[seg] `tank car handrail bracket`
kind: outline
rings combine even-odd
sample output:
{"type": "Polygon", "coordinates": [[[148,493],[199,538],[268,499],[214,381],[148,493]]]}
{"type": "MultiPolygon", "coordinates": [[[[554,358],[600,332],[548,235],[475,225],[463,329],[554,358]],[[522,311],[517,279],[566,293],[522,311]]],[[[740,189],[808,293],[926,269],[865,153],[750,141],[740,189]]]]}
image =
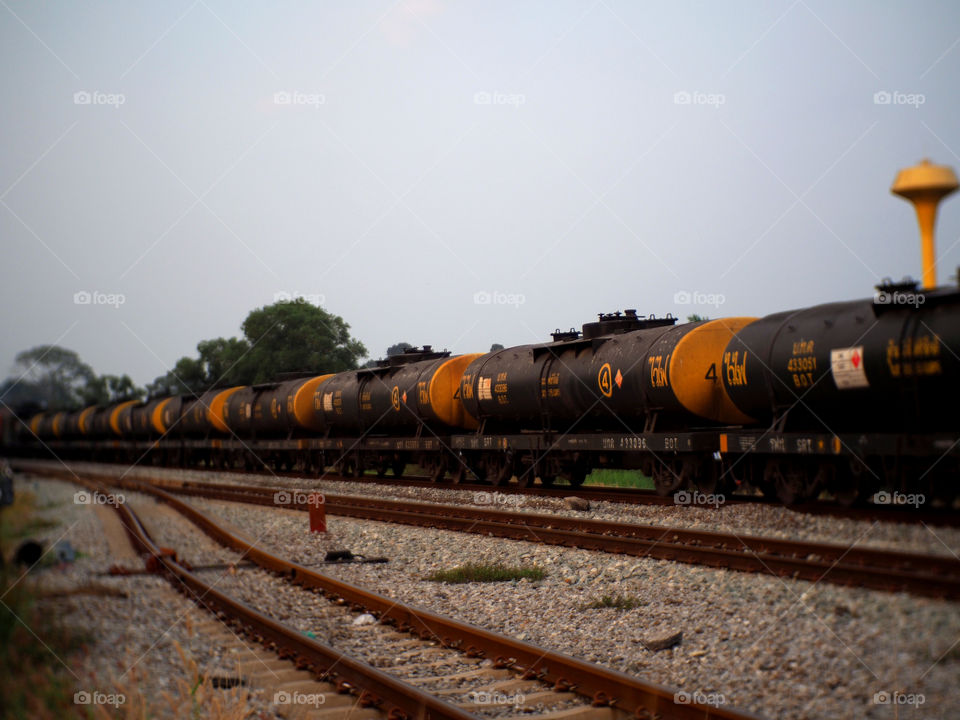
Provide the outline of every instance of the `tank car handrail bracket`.
{"type": "Polygon", "coordinates": [[[256,392],[261,392],[266,390],[273,389],[277,387],[283,383],[280,381],[272,381],[248,386],[256,392]]]}
{"type": "Polygon", "coordinates": [[[452,353],[448,350],[438,351],[434,351],[431,345],[423,345],[422,348],[414,347],[407,348],[402,352],[376,361],[377,365],[369,368],[360,368],[356,372],[371,372],[375,373],[397,367],[420,361],[450,357],[452,353]]]}
{"type": "Polygon", "coordinates": [[[579,337],[531,346],[532,359],[535,360],[547,353],[558,355],[557,350],[561,352],[572,348],[576,350],[581,347],[595,347],[602,344],[610,338],[602,335],[602,337],[592,339],[579,337]]]}
{"type": "Polygon", "coordinates": [[[644,317],[638,316],[636,309],[626,309],[623,313],[619,311],[612,313],[598,313],[598,321],[584,324],[582,330],[583,339],[592,339],[603,335],[622,334],[638,330],[676,325],[677,319],[668,314],[661,318],[657,318],[655,314],[644,317]]]}
{"type": "Polygon", "coordinates": [[[561,331],[558,327],[551,335],[555,343],[580,339],[580,331],[576,330],[577,329],[572,327],[566,331],[561,331]]]}

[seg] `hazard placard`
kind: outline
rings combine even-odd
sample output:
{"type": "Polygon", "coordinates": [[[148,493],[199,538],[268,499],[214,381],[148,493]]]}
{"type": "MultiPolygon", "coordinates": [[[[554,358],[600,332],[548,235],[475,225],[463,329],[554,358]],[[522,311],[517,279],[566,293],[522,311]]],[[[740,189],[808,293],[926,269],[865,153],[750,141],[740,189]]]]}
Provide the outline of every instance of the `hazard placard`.
{"type": "Polygon", "coordinates": [[[856,347],[831,349],[831,371],[836,387],[840,390],[863,388],[869,387],[869,382],[865,371],[863,357],[863,346],[856,347]]]}

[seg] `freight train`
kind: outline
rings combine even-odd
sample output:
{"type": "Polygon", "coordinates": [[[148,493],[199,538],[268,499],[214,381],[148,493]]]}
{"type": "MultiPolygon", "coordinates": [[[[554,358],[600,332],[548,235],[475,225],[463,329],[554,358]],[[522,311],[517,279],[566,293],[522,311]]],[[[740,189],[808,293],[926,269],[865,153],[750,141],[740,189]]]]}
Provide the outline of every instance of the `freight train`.
{"type": "Polygon", "coordinates": [[[45,412],[21,420],[7,411],[0,428],[7,451],[118,462],[220,468],[264,468],[359,476],[369,471],[401,477],[411,464],[436,481],[553,485],[559,478],[576,487],[595,468],[639,469],[651,477],[660,494],[692,489],[708,495],[749,486],[793,504],[827,491],[846,504],[884,489],[954,501],[960,464],[960,287],[921,290],[914,282],[883,283],[872,298],[828,304],[756,318],[739,317],[678,324],[675,318],[644,317],[631,310],[604,315],[576,330],[554,332],[551,341],[456,357],[425,345],[386,359],[374,367],[331,374],[290,377],[269,384],[211,389],[203,394],[153,398],[73,411],[45,412]]]}

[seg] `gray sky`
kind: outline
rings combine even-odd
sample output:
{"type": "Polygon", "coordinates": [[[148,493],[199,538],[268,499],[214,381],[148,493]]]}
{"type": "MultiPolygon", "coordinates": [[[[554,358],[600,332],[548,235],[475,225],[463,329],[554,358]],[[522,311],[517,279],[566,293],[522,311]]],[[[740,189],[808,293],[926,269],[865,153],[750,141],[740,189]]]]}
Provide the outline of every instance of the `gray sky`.
{"type": "MultiPolygon", "coordinates": [[[[759,315],[823,302],[867,296],[882,277],[920,276],[920,248],[913,210],[888,190],[897,170],[923,158],[960,167],[960,5],[954,2],[631,3],[627,2],[445,3],[438,0],[305,4],[212,2],[39,4],[4,0],[0,9],[0,119],[0,225],[5,259],[0,268],[0,376],[10,371],[17,351],[53,341],[75,350],[100,373],[129,373],[141,385],[160,375],[204,338],[236,335],[246,314],[281,293],[306,294],[346,320],[375,357],[397,340],[466,352],[542,340],[556,327],[578,326],[601,312],[635,306],[643,314],[759,315]],[[89,304],[74,302],[81,292],[94,293],[89,304]]],[[[941,283],[960,265],[960,199],[941,208],[938,241],[941,283]]]]}

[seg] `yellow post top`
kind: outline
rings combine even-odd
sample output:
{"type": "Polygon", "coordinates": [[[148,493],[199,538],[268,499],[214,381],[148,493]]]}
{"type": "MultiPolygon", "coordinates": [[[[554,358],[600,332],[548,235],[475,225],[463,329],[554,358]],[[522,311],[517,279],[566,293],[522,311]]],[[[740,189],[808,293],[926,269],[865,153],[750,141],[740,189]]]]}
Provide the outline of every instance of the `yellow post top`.
{"type": "Polygon", "coordinates": [[[924,288],[932,288],[936,286],[936,259],[934,233],[938,205],[943,198],[957,190],[960,185],[952,168],[945,166],[933,165],[928,159],[924,159],[920,164],[900,171],[891,188],[891,192],[908,200],[914,205],[921,236],[922,262],[922,283],[924,288]]]}

